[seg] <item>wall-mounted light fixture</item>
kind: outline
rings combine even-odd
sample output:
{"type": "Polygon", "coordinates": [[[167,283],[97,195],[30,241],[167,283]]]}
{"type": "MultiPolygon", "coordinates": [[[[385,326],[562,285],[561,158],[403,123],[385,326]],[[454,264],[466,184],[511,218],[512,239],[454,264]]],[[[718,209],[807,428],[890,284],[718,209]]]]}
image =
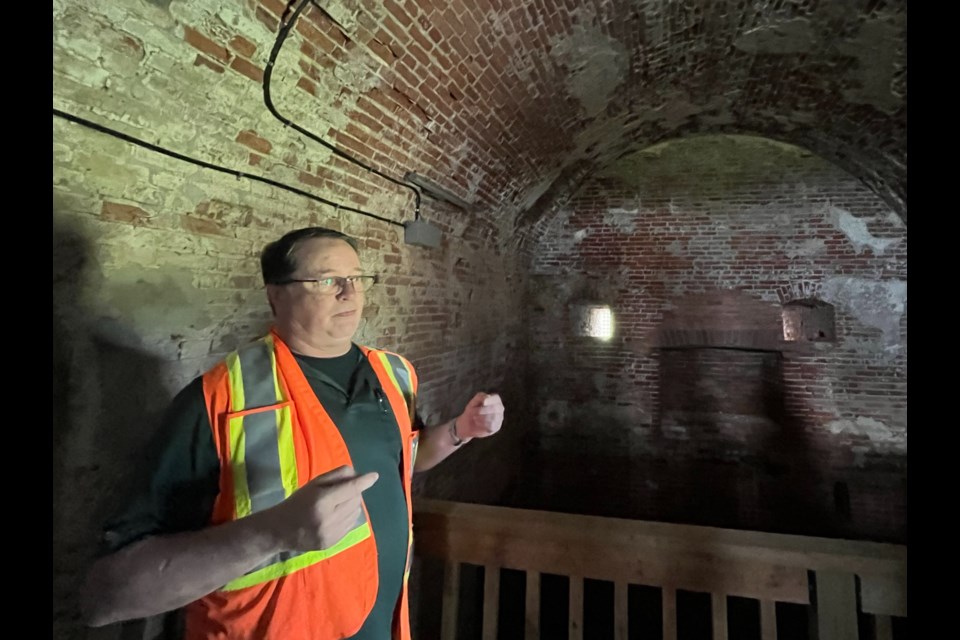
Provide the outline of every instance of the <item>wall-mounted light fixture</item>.
{"type": "Polygon", "coordinates": [[[418,220],[410,221],[404,223],[404,242],[409,245],[419,246],[427,248],[436,248],[440,246],[442,238],[442,234],[439,228],[427,221],[418,218],[418,220]]]}
{"type": "Polygon", "coordinates": [[[405,181],[420,187],[424,194],[429,196],[434,199],[446,202],[468,212],[473,208],[470,204],[449,191],[414,172],[407,172],[404,177],[405,181]]]}
{"type": "MultiPolygon", "coordinates": [[[[404,237],[405,244],[430,248],[436,248],[440,246],[442,238],[441,230],[429,222],[422,219],[418,216],[416,220],[404,223],[405,232],[404,237]]],[[[404,176],[405,181],[420,188],[424,194],[436,200],[446,202],[463,210],[469,212],[471,208],[470,204],[449,191],[414,172],[407,172],[404,176]]]]}

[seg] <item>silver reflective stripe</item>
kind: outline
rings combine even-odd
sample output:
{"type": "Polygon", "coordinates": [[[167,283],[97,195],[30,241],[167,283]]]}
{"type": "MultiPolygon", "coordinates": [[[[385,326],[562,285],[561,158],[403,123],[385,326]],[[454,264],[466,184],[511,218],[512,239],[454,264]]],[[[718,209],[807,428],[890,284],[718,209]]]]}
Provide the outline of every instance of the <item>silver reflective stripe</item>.
{"type": "MultiPolygon", "coordinates": [[[[243,421],[246,470],[245,470],[251,503],[251,512],[256,513],[280,503],[286,498],[281,475],[276,409],[245,415],[243,421]]],[[[259,340],[238,352],[241,366],[245,404],[244,410],[273,405],[283,399],[277,398],[271,354],[271,345],[264,340],[259,340]]]]}
{"type": "Polygon", "coordinates": [[[286,561],[303,554],[305,552],[291,551],[282,551],[263,562],[259,564],[251,570],[247,571],[245,575],[249,574],[267,567],[271,565],[286,561]]]}
{"type": "Polygon", "coordinates": [[[385,353],[387,360],[390,365],[395,378],[403,395],[412,419],[414,412],[414,405],[413,407],[414,398],[409,371],[403,361],[396,355],[385,353]]]}
{"type": "MultiPolygon", "coordinates": [[[[253,569],[246,572],[248,574],[274,564],[287,561],[308,552],[294,551],[282,551],[263,562],[259,564],[253,569]]],[[[351,528],[351,530],[355,529],[367,523],[365,511],[361,509],[355,522],[351,528]]]]}

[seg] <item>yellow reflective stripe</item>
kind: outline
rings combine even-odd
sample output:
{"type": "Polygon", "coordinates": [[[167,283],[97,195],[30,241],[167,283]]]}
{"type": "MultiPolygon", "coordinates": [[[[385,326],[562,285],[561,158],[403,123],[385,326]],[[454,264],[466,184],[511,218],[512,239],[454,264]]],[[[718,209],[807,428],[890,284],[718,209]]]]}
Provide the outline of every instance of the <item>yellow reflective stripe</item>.
{"type": "Polygon", "coordinates": [[[243,426],[243,415],[229,420],[228,428],[230,441],[230,457],[233,480],[236,515],[237,520],[250,514],[252,508],[245,470],[245,436],[243,426]]]}
{"type": "Polygon", "coordinates": [[[245,402],[239,352],[235,351],[226,358],[226,363],[228,370],[231,394],[231,403],[233,412],[239,412],[244,410],[245,406],[245,402]]]}
{"type": "Polygon", "coordinates": [[[370,537],[370,524],[366,522],[347,534],[340,542],[328,549],[307,552],[293,557],[287,560],[275,563],[229,582],[221,590],[230,591],[245,588],[276,579],[290,574],[338,554],[370,537]]]}
{"type": "MultiPolygon", "coordinates": [[[[229,419],[228,426],[231,468],[233,478],[236,518],[247,516],[251,511],[251,503],[245,470],[245,446],[243,424],[243,416],[229,419]]],[[[243,410],[245,402],[239,353],[235,351],[226,358],[230,387],[231,403],[233,411],[238,412],[243,410]]]]}
{"type": "Polygon", "coordinates": [[[382,352],[377,352],[378,357],[380,358],[385,370],[394,386],[397,388],[406,405],[407,401],[406,395],[401,386],[394,375],[393,368],[388,359],[386,354],[382,352]]]}
{"type": "Polygon", "coordinates": [[[408,362],[402,357],[398,355],[385,352],[386,360],[388,362],[395,381],[404,397],[412,425],[414,418],[415,390],[413,386],[413,376],[408,362]]]}
{"type": "Polygon", "coordinates": [[[377,354],[384,366],[384,368],[394,386],[398,391],[403,400],[408,413],[411,414],[411,425],[412,423],[412,408],[408,400],[408,397],[396,378],[391,364],[385,352],[377,352],[377,354]]]}

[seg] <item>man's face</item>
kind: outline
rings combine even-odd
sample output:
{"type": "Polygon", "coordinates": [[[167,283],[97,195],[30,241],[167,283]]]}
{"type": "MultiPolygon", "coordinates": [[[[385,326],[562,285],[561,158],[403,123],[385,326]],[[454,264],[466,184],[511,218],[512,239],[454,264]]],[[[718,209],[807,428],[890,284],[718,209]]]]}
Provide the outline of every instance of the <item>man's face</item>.
{"type": "MultiPolygon", "coordinates": [[[[316,291],[312,283],[294,283],[284,285],[272,285],[268,287],[268,295],[274,308],[277,326],[283,336],[294,336],[317,347],[348,344],[359,327],[365,296],[348,283],[340,293],[323,294],[316,291]]],[[[314,238],[298,243],[292,255],[297,266],[290,278],[295,279],[317,279],[361,275],[362,271],[358,255],[350,245],[343,240],[328,238],[314,238]]]]}

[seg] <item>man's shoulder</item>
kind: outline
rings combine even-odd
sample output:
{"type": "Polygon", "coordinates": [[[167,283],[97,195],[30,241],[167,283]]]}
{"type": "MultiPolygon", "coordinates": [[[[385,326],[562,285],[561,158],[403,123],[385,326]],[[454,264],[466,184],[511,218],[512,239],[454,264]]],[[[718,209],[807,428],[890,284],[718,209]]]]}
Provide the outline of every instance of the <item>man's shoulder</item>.
{"type": "Polygon", "coordinates": [[[367,353],[368,357],[379,353],[399,358],[406,360],[404,356],[395,352],[385,349],[377,347],[366,345],[358,345],[360,349],[367,353]]]}
{"type": "Polygon", "coordinates": [[[400,354],[384,349],[374,347],[357,345],[363,350],[366,355],[367,359],[379,358],[384,361],[389,366],[394,367],[400,364],[412,371],[414,367],[407,358],[400,354]]]}

